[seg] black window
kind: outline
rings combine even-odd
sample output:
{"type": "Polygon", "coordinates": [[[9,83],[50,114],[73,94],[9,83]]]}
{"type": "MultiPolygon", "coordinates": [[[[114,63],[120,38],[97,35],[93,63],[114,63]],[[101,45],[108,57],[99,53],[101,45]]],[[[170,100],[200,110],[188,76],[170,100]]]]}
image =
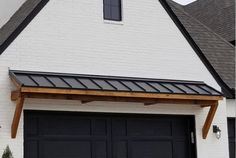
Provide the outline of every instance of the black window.
{"type": "Polygon", "coordinates": [[[120,21],[122,20],[121,13],[121,0],[103,0],[103,5],[104,19],[107,20],[120,21]]]}

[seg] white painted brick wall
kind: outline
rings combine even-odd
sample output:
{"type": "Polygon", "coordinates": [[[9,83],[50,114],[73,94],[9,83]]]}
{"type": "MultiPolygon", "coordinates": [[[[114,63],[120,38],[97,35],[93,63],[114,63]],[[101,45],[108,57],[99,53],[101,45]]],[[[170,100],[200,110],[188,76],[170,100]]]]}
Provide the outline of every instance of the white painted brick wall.
{"type": "Polygon", "coordinates": [[[235,99],[226,99],[227,111],[227,117],[236,117],[236,103],[235,99]]]}
{"type": "Polygon", "coordinates": [[[25,1],[26,0],[0,0],[0,29],[11,17],[19,8],[25,1]]]}
{"type": "MultiPolygon", "coordinates": [[[[85,1],[71,0],[51,0],[40,13],[7,49],[0,57],[0,124],[2,127],[0,130],[0,153],[8,143],[12,149],[16,158],[23,158],[23,118],[22,116],[16,140],[10,138],[10,127],[14,112],[15,103],[10,101],[10,93],[14,88],[9,79],[8,74],[8,68],[14,69],[38,71],[50,71],[74,73],[87,74],[129,76],[134,77],[147,77],[169,79],[196,80],[203,81],[219,90],[220,88],[185,39],[157,0],[141,1],[136,0],[132,1],[123,1],[123,9],[124,19],[121,24],[108,24],[103,21],[102,4],[102,0],[85,1]]],[[[222,138],[218,141],[210,130],[207,140],[203,140],[201,134],[201,130],[208,109],[202,109],[196,106],[186,105],[155,105],[148,107],[138,104],[108,103],[98,102],[82,105],[77,101],[34,100],[26,100],[25,109],[56,110],[79,111],[115,112],[138,113],[191,114],[196,116],[197,144],[197,148],[198,158],[228,158],[228,147],[226,121],[226,109],[225,100],[221,102],[215,119],[213,123],[219,125],[222,130],[222,138]]]]}

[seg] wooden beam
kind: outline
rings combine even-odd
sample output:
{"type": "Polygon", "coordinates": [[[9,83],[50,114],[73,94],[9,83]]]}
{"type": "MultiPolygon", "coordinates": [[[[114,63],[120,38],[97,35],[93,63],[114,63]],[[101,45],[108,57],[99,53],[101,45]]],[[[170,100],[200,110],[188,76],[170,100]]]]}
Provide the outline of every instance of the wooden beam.
{"type": "Polygon", "coordinates": [[[211,106],[206,119],[204,125],[202,129],[202,133],[203,139],[206,139],[207,136],[212,123],[214,117],[218,106],[217,104],[215,105],[211,105],[211,106]]]}
{"type": "Polygon", "coordinates": [[[24,99],[25,99],[23,95],[21,95],[17,98],[16,103],[15,111],[14,115],[11,128],[11,136],[12,138],[16,138],[17,131],[21,116],[22,111],[23,109],[24,99]]]}
{"type": "Polygon", "coordinates": [[[21,93],[20,94],[20,90],[14,90],[16,91],[12,91],[11,94],[11,99],[12,101],[16,101],[19,97],[21,93]]]}
{"type": "Polygon", "coordinates": [[[142,98],[154,98],[159,99],[157,98],[164,99],[174,99],[193,100],[221,100],[224,98],[221,96],[212,96],[194,95],[174,94],[166,94],[148,93],[144,93],[130,92],[126,92],[106,91],[102,91],[88,90],[84,90],[66,89],[62,89],[48,88],[44,88],[26,87],[22,87],[21,90],[21,92],[26,93],[35,93],[54,94],[60,94],[77,95],[96,96],[115,97],[123,97],[142,98]]]}
{"type": "Polygon", "coordinates": [[[74,100],[81,100],[84,104],[85,102],[98,101],[102,101],[121,102],[134,102],[145,103],[146,105],[157,104],[155,103],[172,104],[187,104],[204,105],[208,106],[210,105],[217,104],[217,101],[213,100],[214,101],[208,100],[192,100],[174,99],[166,99],[148,98],[141,98],[123,97],[114,97],[98,96],[94,96],[76,95],[58,94],[50,94],[32,93],[22,93],[24,94],[26,98],[30,98],[49,99],[55,99],[74,100]]]}

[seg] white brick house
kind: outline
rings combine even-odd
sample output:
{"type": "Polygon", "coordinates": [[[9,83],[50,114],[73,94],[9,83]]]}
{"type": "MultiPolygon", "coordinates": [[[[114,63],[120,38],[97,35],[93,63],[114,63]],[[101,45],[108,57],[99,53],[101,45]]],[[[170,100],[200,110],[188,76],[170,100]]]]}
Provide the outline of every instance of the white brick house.
{"type": "MultiPolygon", "coordinates": [[[[1,92],[0,99],[0,150],[9,145],[16,158],[50,158],[58,157],[57,153],[65,153],[60,155],[62,158],[79,156],[86,158],[105,157],[110,158],[111,155],[118,158],[134,158],[135,153],[140,153],[135,157],[148,155],[152,158],[163,151],[158,151],[158,147],[163,148],[164,158],[176,158],[182,154],[182,158],[196,158],[228,158],[227,114],[226,99],[220,100],[216,113],[206,139],[202,139],[202,128],[206,119],[209,108],[203,108],[199,105],[189,104],[169,104],[159,103],[146,106],[142,103],[103,101],[95,101],[84,104],[79,100],[39,99],[26,98],[21,116],[16,138],[11,138],[11,128],[16,102],[11,101],[11,91],[17,89],[9,77],[9,70],[16,70],[40,72],[50,72],[112,76],[122,76],[136,78],[150,78],[159,79],[201,81],[219,91],[220,87],[167,13],[159,1],[155,0],[145,1],[122,1],[121,10],[122,21],[104,20],[103,2],[99,0],[90,1],[60,0],[49,0],[47,4],[45,0],[28,0],[11,20],[21,20],[20,25],[9,33],[13,36],[2,41],[1,40],[0,71],[0,88],[1,92]],[[182,120],[184,116],[194,116],[194,123],[189,126],[194,126],[195,131],[194,151],[186,151],[188,147],[179,145],[180,148],[170,146],[169,142],[163,144],[158,140],[151,142],[133,144],[125,141],[124,149],[119,146],[120,153],[125,152],[120,155],[115,152],[110,153],[114,142],[107,138],[104,149],[100,143],[100,148],[92,143],[84,144],[80,142],[80,136],[76,135],[72,140],[79,140],[71,143],[69,137],[64,138],[63,133],[51,137],[50,133],[52,129],[48,128],[50,138],[37,137],[35,145],[26,133],[42,129],[25,129],[32,126],[29,120],[34,117],[42,119],[49,117],[49,123],[53,115],[60,120],[71,115],[65,111],[77,112],[72,114],[80,117],[81,112],[87,112],[86,117],[93,121],[100,118],[106,120],[106,113],[112,121],[118,119],[108,113],[120,113],[119,119],[128,119],[136,113],[138,119],[141,115],[146,118],[136,124],[131,121],[132,127],[137,127],[143,125],[145,121],[150,119],[149,115],[153,117],[154,125],[158,124],[157,118],[161,117],[174,119],[172,117],[182,120]],[[222,137],[218,140],[212,130],[212,124],[220,126],[222,137]],[[72,155],[66,154],[65,147],[77,146],[81,147],[83,151],[71,150],[72,155]],[[57,144],[50,140],[57,136],[59,140],[63,137],[63,141],[57,144]],[[46,112],[44,115],[36,111],[61,111],[61,113],[46,112]],[[95,153],[101,150],[106,150],[105,155],[95,153]],[[34,17],[33,13],[39,11],[43,7],[41,11],[34,17]],[[139,150],[144,146],[148,146],[148,149],[139,150]],[[172,149],[173,153],[164,152],[172,149]],[[183,152],[178,154],[177,150],[183,152]],[[29,23],[32,17],[35,18],[29,23]],[[25,23],[29,24],[24,28],[25,23]],[[12,41],[7,44],[7,40],[12,41]],[[38,152],[30,153],[36,150],[38,152]]],[[[141,127],[139,131],[133,131],[148,139],[149,131],[142,131],[141,127]]],[[[68,126],[59,123],[55,125],[55,130],[68,126]]],[[[87,127],[86,123],[81,123],[84,118],[75,118],[83,125],[87,127]]],[[[106,123],[107,134],[111,127],[106,123]]],[[[18,22],[7,24],[2,30],[9,26],[18,22]]],[[[45,126],[44,121],[36,126],[45,126]]],[[[153,129],[154,134],[158,134],[158,129],[153,129]]],[[[76,122],[70,126],[76,126],[76,122]]]]}

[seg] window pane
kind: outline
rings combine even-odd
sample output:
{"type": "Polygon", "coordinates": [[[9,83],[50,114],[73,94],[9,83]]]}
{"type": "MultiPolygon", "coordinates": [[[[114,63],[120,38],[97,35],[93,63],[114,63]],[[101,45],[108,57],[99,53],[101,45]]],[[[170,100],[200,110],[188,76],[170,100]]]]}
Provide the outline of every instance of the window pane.
{"type": "Polygon", "coordinates": [[[112,7],[111,13],[113,21],[114,20],[121,21],[121,12],[120,7],[112,7]]]}
{"type": "Polygon", "coordinates": [[[111,9],[109,5],[104,5],[104,19],[106,19],[110,20],[111,18],[111,9]]]}
{"type": "Polygon", "coordinates": [[[121,0],[106,0],[102,1],[104,2],[104,19],[111,20],[120,21],[122,20],[121,13],[121,0]]]}
{"type": "Polygon", "coordinates": [[[121,0],[111,0],[111,5],[114,6],[121,6],[121,0]]]}
{"type": "Polygon", "coordinates": [[[107,5],[111,5],[111,0],[103,0],[103,3],[107,5]]]}

